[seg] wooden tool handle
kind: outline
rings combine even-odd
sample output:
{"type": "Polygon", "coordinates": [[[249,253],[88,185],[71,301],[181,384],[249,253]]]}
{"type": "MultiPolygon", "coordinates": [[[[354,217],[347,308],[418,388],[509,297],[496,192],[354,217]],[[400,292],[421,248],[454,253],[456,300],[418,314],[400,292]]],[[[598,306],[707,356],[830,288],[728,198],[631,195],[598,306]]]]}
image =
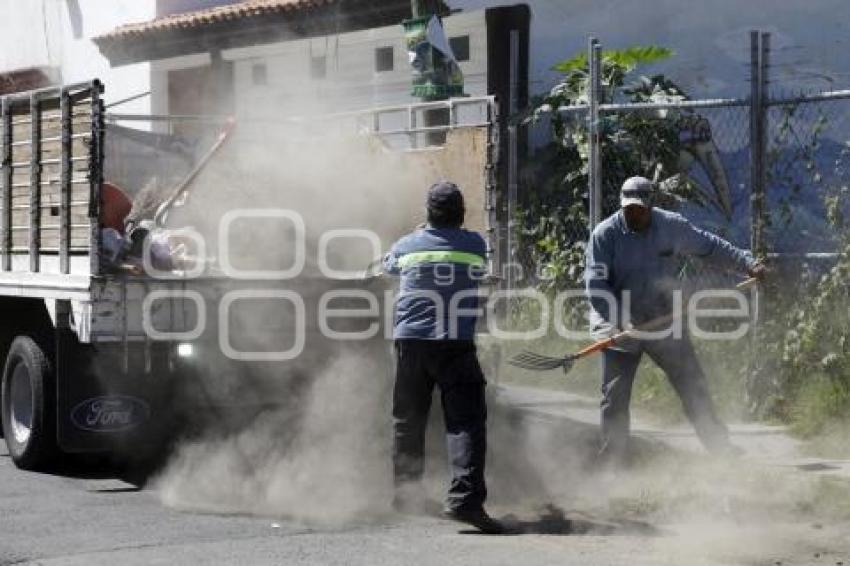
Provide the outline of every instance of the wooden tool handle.
{"type": "Polygon", "coordinates": [[[572,358],[579,359],[608,348],[614,345],[620,340],[629,336],[636,331],[650,331],[655,329],[668,323],[673,319],[672,315],[664,315],[653,320],[643,325],[638,329],[630,329],[621,331],[608,338],[596,342],[577,352],[572,358]]]}
{"type": "MultiPolygon", "coordinates": [[[[631,329],[622,331],[608,338],[596,342],[575,353],[572,357],[574,359],[579,359],[601,351],[615,345],[617,341],[627,337],[636,331],[651,331],[672,321],[674,316],[668,314],[644,324],[639,328],[631,329]]],[[[751,277],[736,285],[735,290],[745,290],[755,285],[759,282],[759,278],[755,277],[751,277]]]]}
{"type": "Polygon", "coordinates": [[[617,339],[623,336],[626,332],[621,332],[612,337],[601,340],[588,346],[576,353],[573,357],[575,359],[579,359],[608,348],[614,345],[617,339]]]}
{"type": "Polygon", "coordinates": [[[166,212],[189,187],[199,175],[206,166],[218,152],[234,131],[236,124],[235,119],[231,117],[227,119],[215,142],[207,152],[200,159],[192,170],[174,187],[169,192],[169,197],[158,207],[154,217],[155,224],[161,227],[163,218],[166,212]]]}
{"type": "Polygon", "coordinates": [[[759,277],[751,277],[736,285],[735,290],[743,290],[751,288],[759,283],[759,277]]]}

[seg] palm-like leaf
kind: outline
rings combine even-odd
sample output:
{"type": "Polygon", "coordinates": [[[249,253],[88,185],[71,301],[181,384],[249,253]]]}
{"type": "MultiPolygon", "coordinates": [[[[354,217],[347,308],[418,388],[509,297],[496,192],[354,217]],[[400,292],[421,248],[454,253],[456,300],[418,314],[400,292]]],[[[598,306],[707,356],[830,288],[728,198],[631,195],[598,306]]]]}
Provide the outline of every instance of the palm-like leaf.
{"type": "MultiPolygon", "coordinates": [[[[619,50],[602,50],[602,64],[608,64],[624,68],[629,72],[639,65],[653,63],[668,58],[674,54],[673,50],[663,47],[652,45],[648,46],[635,46],[619,50]]],[[[560,62],[553,66],[553,70],[566,73],[582,70],[588,66],[587,53],[580,53],[573,57],[560,62]]]]}

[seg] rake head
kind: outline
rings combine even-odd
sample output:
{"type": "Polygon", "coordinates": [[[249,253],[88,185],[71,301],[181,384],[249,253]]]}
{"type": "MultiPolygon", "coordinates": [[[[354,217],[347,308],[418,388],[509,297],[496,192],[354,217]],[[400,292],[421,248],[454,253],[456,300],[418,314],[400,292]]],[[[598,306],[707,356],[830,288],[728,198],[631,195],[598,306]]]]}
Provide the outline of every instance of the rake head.
{"type": "Polygon", "coordinates": [[[535,371],[546,371],[559,368],[563,368],[564,373],[567,373],[571,368],[575,359],[571,356],[555,357],[545,356],[531,352],[524,351],[511,358],[507,363],[520,368],[535,371]]]}

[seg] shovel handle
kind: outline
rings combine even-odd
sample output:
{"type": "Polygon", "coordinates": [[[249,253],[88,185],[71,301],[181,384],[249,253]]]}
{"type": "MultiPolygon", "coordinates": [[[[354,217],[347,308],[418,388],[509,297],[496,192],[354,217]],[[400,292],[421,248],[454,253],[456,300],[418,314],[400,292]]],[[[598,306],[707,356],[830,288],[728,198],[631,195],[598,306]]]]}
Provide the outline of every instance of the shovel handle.
{"type": "Polygon", "coordinates": [[[572,356],[573,359],[579,359],[590,355],[613,346],[616,342],[618,338],[623,336],[626,332],[623,332],[611,337],[601,340],[590,345],[579,351],[572,356]]]}
{"type": "Polygon", "coordinates": [[[758,277],[751,277],[737,284],[735,288],[737,290],[745,290],[750,288],[758,284],[760,280],[758,277]]]}
{"type": "MultiPolygon", "coordinates": [[[[571,359],[579,359],[609,348],[614,345],[621,339],[630,336],[634,330],[624,330],[608,338],[601,340],[590,345],[575,353],[571,359]]],[[[672,315],[665,315],[654,320],[642,326],[640,330],[651,330],[672,320],[672,315]]],[[[759,283],[759,277],[751,277],[735,285],[735,290],[745,290],[750,288],[759,283]]]]}

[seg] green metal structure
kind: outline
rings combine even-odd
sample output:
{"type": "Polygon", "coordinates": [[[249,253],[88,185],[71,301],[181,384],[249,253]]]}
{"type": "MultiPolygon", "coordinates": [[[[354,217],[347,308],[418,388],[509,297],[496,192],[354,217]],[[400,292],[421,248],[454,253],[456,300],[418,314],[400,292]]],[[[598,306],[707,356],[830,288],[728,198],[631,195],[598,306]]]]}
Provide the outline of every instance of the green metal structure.
{"type": "Polygon", "coordinates": [[[432,18],[439,17],[441,3],[430,0],[412,0],[412,18],[403,22],[408,52],[412,54],[413,77],[412,86],[412,95],[425,101],[436,101],[464,95],[463,77],[458,65],[429,41],[428,28],[432,18]]]}

